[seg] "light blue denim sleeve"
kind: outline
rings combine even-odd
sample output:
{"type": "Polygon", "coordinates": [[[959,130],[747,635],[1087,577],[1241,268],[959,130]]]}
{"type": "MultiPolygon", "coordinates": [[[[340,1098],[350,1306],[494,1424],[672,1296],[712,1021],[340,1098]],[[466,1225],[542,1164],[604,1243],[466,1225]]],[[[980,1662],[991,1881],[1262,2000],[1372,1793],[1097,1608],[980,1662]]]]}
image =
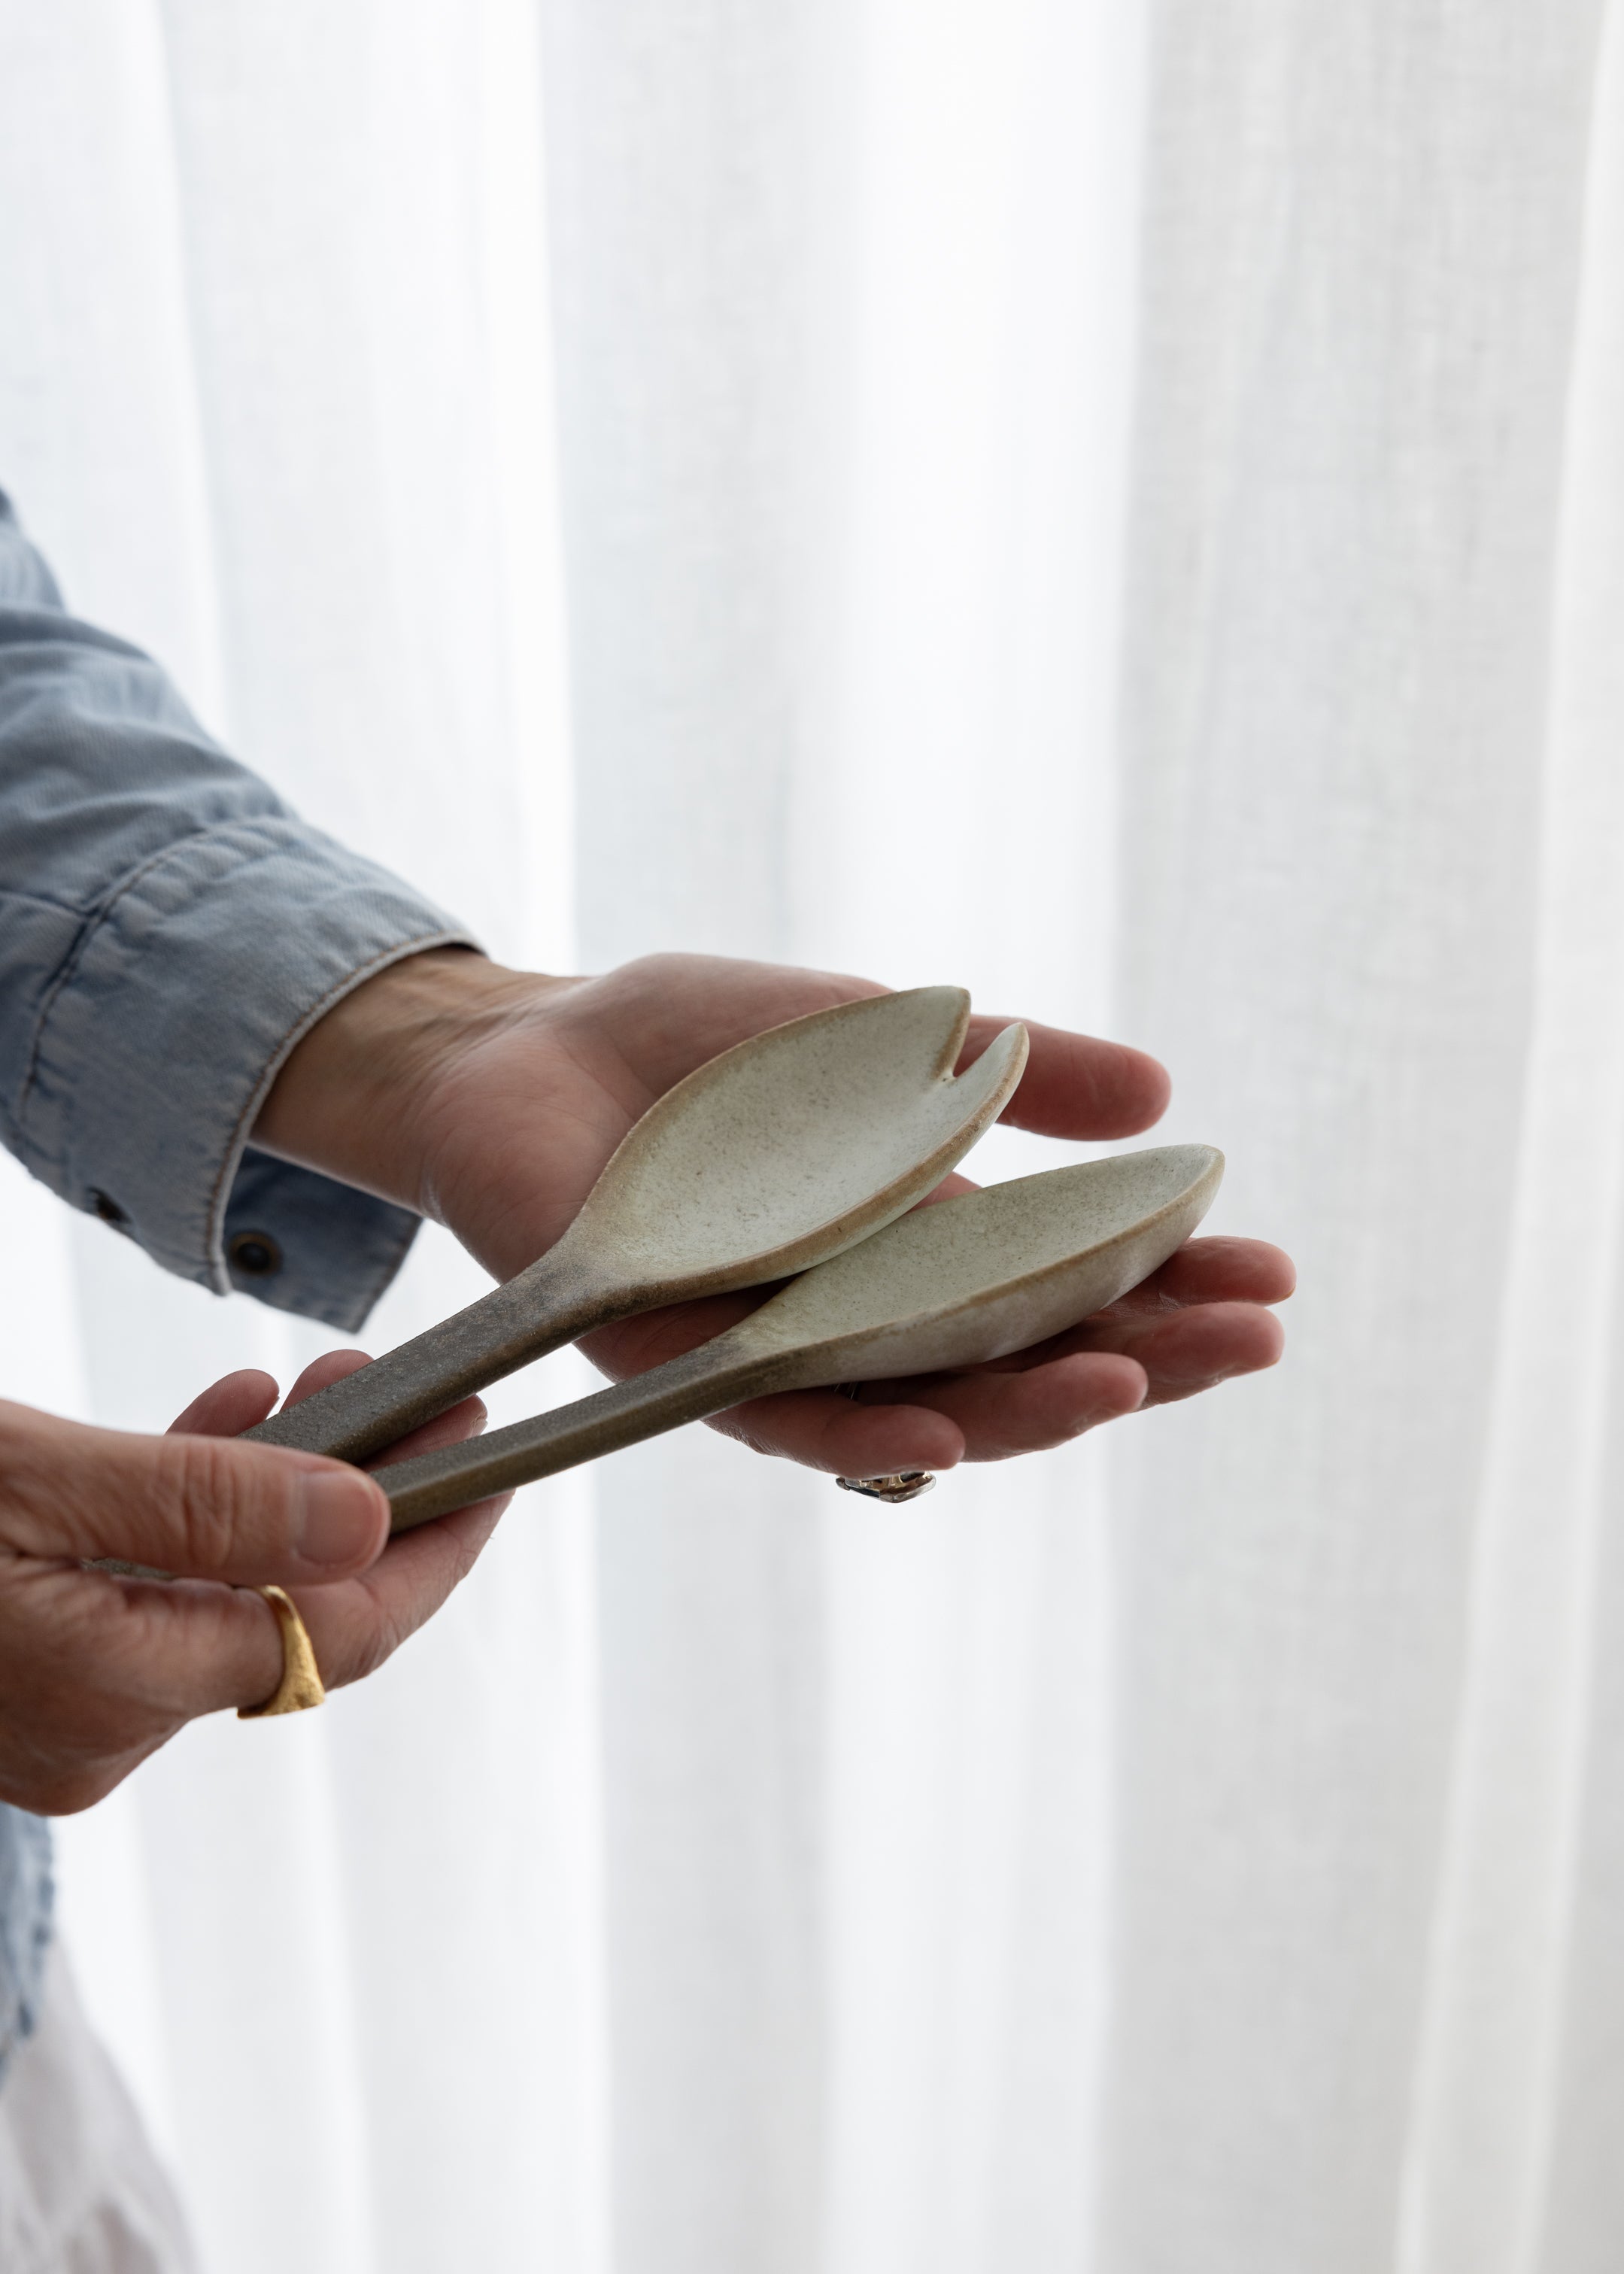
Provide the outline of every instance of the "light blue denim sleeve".
{"type": "Polygon", "coordinates": [[[401,881],[305,824],[202,732],[160,669],[139,651],[67,615],[48,569],[0,493],[0,1141],[72,1207],[101,1215],[169,1269],[223,1294],[235,1285],[265,1301],[352,1332],[396,1271],[418,1222],[410,1212],[247,1148],[247,1136],[276,1072],[303,1033],[359,982],[402,957],[439,944],[472,943],[467,931],[401,881]]]}
{"type": "Polygon", "coordinates": [[[32,2031],[36,2019],[43,1966],[50,1937],[53,1894],[49,1829],[40,1818],[0,1803],[0,2081],[22,2040],[32,2031]]]}
{"type": "MultiPolygon", "coordinates": [[[[266,1301],[353,1331],[396,1271],[418,1224],[410,1212],[248,1148],[246,1139],[275,1073],[303,1033],[360,981],[402,957],[438,944],[473,944],[464,930],[396,878],[308,826],[203,733],[156,665],[134,648],[69,616],[47,568],[0,493],[0,1140],[70,1205],[101,1215],[168,1269],[223,1294],[235,1285],[266,1301]]],[[[50,1848],[41,1820],[0,1804],[0,2074],[33,2022],[50,1920],[50,1848]]]]}

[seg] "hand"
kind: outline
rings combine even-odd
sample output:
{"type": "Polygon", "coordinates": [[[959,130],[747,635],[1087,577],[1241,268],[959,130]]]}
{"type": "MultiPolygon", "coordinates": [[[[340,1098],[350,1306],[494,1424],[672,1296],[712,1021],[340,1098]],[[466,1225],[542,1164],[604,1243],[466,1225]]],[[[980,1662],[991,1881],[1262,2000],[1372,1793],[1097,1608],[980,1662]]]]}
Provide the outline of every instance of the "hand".
{"type": "MultiPolygon", "coordinates": [[[[71,1813],[99,1800],[192,1717],[267,1698],[282,1679],[282,1653],[277,1618],[254,1587],[276,1583],[295,1599],[327,1688],[368,1675],[436,1610],[471,1565],[505,1502],[488,1502],[388,1540],[388,1505],[379,1487],[347,1464],[234,1439],[272,1410],[277,1385],[263,1373],[240,1372],[214,1385],[160,1438],[95,1429],[0,1402],[0,1799],[43,1814],[71,1813]],[[82,1559],[107,1557],[180,1575],[172,1581],[132,1578],[85,1568],[82,1559]]],[[[416,1451],[461,1440],[483,1426],[483,1407],[470,1399],[406,1442],[416,1451]]],[[[290,1396],[295,1401],[366,1362],[363,1352],[324,1356],[301,1376],[290,1396]]]]}
{"type": "MultiPolygon", "coordinates": [[[[656,1098],[702,1063],[755,1033],[805,1013],[883,990],[868,981],[717,958],[653,956],[595,979],[559,979],[504,970],[466,951],[438,951],[405,960],[356,990],[314,1028],[283,1067],[253,1134],[257,1145],[403,1203],[447,1224],[496,1277],[509,1278],[560,1237],[624,1133],[656,1098]]],[[[856,1403],[831,1389],[786,1394],[737,1408],[714,1425],[758,1449],[849,1476],[951,1465],[1047,1448],[1138,1406],[1177,1398],[1275,1361],[1283,1338],[1266,1307],[1292,1291],[1289,1260],[1264,1242],[1194,1240],[1130,1299],[1034,1353],[927,1381],[865,1386],[856,1403]]],[[[1155,1060],[1124,1046],[1033,1025],[1028,1068],[1004,1120],[1057,1138],[1113,1139],[1148,1128],[1166,1108],[1169,1080],[1155,1060]]],[[[762,1299],[755,1294],[718,1298],[620,1323],[589,1337],[584,1347],[605,1371],[620,1378],[717,1333],[762,1299]]],[[[1006,1020],[974,1018],[963,1062],[973,1061],[1006,1020]]]]}

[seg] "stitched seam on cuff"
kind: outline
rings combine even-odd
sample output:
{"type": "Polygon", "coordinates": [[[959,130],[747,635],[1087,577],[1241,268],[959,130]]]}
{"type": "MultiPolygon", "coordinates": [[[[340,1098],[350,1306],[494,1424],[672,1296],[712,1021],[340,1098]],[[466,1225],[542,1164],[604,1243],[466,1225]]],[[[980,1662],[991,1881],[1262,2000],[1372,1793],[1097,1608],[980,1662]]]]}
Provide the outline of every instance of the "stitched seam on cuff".
{"type": "Polygon", "coordinates": [[[26,1120],[29,1096],[36,1080],[47,1028],[58,998],[77,975],[93,939],[107,924],[122,901],[154,870],[174,855],[213,839],[253,830],[264,819],[281,828],[287,825],[282,817],[265,817],[245,823],[239,820],[191,832],[169,841],[121,879],[103,901],[86,915],[79,935],[58,975],[42,999],[23,1082],[18,1095],[16,1118],[19,1130],[26,1120]]]}

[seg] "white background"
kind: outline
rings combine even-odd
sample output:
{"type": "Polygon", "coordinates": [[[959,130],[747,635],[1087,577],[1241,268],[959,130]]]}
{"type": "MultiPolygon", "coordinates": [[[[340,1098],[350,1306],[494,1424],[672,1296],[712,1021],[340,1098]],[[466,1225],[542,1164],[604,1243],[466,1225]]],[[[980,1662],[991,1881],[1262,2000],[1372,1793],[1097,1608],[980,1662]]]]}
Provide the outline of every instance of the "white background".
{"type": "MultiPolygon", "coordinates": [[[[0,473],[83,613],[154,649],[209,723],[315,819],[425,886],[510,960],[580,968],[674,945],[969,984],[981,1006],[1103,1027],[1164,1054],[1177,1084],[1166,1135],[1221,1143],[1232,1165],[1215,1225],[1281,1239],[1304,1268],[1282,1369],[1040,1462],[957,1475],[914,1508],[883,1514],[695,1430],[525,1495],[461,1598],[383,1675],[301,1722],[199,1727],[62,1838],[63,1909],[86,1992],[183,2185],[210,2274],[1604,2274],[1624,2233],[1620,1464],[1612,1417],[1624,1123],[1624,50],[1600,0],[1366,0],[1354,11],[1250,0],[0,0],[0,473]]],[[[155,1427],[230,1365],[291,1373],[320,1336],[178,1284],[0,1162],[0,1388],[58,1411],[155,1427]]],[[[428,1236],[367,1332],[384,1346],[472,1291],[473,1268],[428,1236]]],[[[499,1414],[568,1394],[568,1357],[501,1391],[499,1414]]],[[[1007,1174],[1043,1149],[999,1133],[979,1166],[1007,1174]]]]}

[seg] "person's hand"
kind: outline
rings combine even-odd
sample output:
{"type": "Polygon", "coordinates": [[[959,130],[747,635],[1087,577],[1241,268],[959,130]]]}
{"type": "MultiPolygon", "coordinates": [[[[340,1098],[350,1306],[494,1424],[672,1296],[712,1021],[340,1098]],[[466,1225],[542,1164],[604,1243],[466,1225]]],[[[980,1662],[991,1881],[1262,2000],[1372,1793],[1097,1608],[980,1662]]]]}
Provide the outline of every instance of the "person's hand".
{"type": "MultiPolygon", "coordinates": [[[[191,1718],[264,1701],[282,1679],[282,1650],[277,1618],[255,1587],[274,1583],[289,1592],[306,1624],[325,1686],[335,1688],[368,1675],[437,1609],[474,1562],[504,1502],[491,1502],[426,1525],[391,1542],[384,1493],[357,1468],[299,1452],[234,1440],[272,1410],[277,1385],[253,1370],[229,1376],[201,1395],[164,1436],[143,1436],[79,1425],[0,1402],[0,1800],[43,1814],[71,1813],[101,1799],[191,1718]],[[178,1575],[169,1581],[118,1576],[85,1564],[103,1557],[178,1575]]],[[[483,1407],[470,1399],[406,1442],[413,1451],[462,1440],[483,1426],[483,1407]]],[[[304,1373],[290,1395],[295,1401],[366,1362],[363,1352],[329,1353],[304,1373]]]]}
{"type": "MultiPolygon", "coordinates": [[[[507,971],[467,951],[437,951],[404,960],[354,991],[312,1030],[284,1066],[253,1133],[255,1145],[402,1202],[447,1224],[493,1276],[508,1279],[560,1237],[626,1131],[660,1095],[717,1053],[775,1024],[883,990],[865,980],[710,957],[652,956],[595,979],[560,979],[507,971]]],[[[1259,1241],[1193,1240],[1126,1301],[1035,1352],[929,1381],[865,1385],[855,1401],[830,1389],[785,1394],[734,1409],[714,1424],[758,1449],[858,1477],[998,1457],[1052,1446],[1138,1406],[1177,1398],[1275,1362],[1283,1337],[1266,1306],[1290,1294],[1293,1268],[1279,1250],[1259,1241]]],[[[1157,1061],[1124,1046],[1034,1024],[1027,1070],[1004,1119],[1049,1136],[1097,1141],[1135,1134],[1161,1118],[1170,1086],[1157,1061]]],[[[757,1293],[710,1299],[620,1323],[587,1338],[585,1348],[604,1371],[620,1378],[716,1334],[762,1299],[757,1293]]],[[[974,1018],[962,1063],[972,1061],[1008,1020],[974,1018]]]]}

